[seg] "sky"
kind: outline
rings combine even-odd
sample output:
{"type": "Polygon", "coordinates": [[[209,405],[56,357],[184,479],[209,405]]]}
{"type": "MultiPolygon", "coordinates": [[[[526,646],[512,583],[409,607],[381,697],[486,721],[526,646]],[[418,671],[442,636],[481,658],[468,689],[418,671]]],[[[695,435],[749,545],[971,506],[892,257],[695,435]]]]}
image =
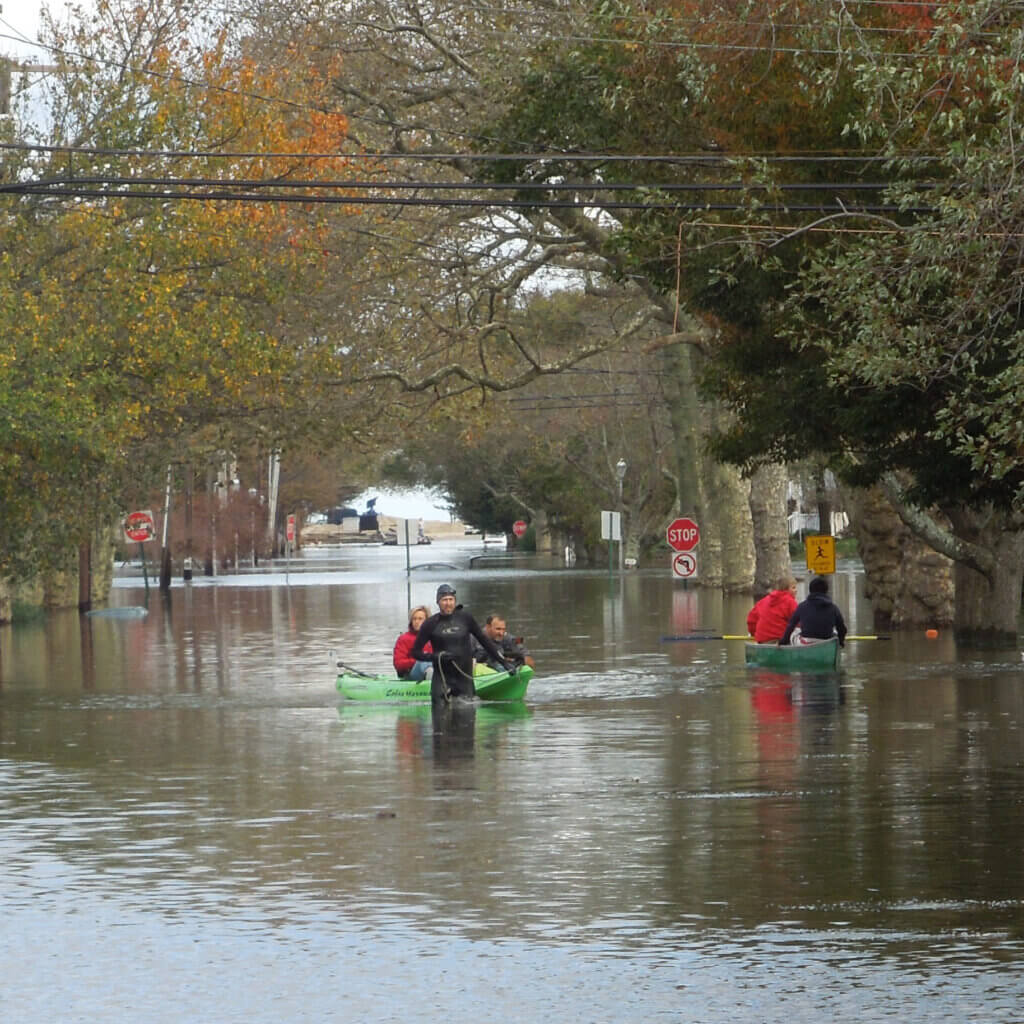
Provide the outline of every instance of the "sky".
{"type": "Polygon", "coordinates": [[[367,500],[377,497],[377,502],[375,508],[378,514],[399,518],[418,519],[447,522],[451,521],[451,515],[444,506],[443,500],[437,495],[425,490],[389,491],[382,489],[371,489],[358,496],[349,505],[361,512],[365,511],[367,500]]]}
{"type": "Polygon", "coordinates": [[[36,46],[32,46],[26,41],[35,39],[39,30],[40,20],[39,13],[44,0],[0,0],[0,55],[14,58],[19,61],[45,59],[46,51],[36,46]]]}

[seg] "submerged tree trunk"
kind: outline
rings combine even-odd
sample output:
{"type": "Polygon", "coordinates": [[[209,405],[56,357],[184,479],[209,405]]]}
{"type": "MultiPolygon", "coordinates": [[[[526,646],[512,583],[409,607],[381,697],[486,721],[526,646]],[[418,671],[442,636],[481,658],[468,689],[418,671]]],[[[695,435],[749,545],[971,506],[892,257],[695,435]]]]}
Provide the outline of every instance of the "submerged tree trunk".
{"type": "Polygon", "coordinates": [[[1024,533],[1018,517],[990,506],[954,506],[942,510],[951,527],[947,529],[932,515],[906,501],[901,481],[892,473],[882,476],[881,485],[903,522],[920,538],[955,562],[955,607],[953,624],[957,641],[966,646],[1016,646],[1024,569],[1024,533]]]}
{"type": "Polygon", "coordinates": [[[751,478],[749,503],[753,532],[755,559],[753,594],[756,601],[776,588],[783,577],[792,574],[792,561],[789,549],[789,534],[786,507],[787,470],[783,464],[772,464],[760,468],[751,478]]]}
{"type": "Polygon", "coordinates": [[[985,572],[963,561],[957,561],[955,569],[956,603],[954,627],[957,642],[971,647],[1016,647],[1022,588],[1024,581],[1024,531],[1014,528],[1004,516],[961,509],[949,513],[956,537],[993,554],[985,572]]]}
{"type": "Polygon", "coordinates": [[[750,589],[754,571],[754,547],[749,505],[749,485],[735,468],[711,461],[703,452],[703,439],[707,423],[719,413],[700,401],[695,382],[702,355],[692,344],[681,343],[665,348],[666,371],[671,375],[672,387],[666,389],[671,423],[675,440],[676,470],[679,492],[679,513],[693,517],[700,529],[701,537],[696,553],[698,564],[697,584],[703,587],[737,591],[750,589]]]}
{"type": "Polygon", "coordinates": [[[693,380],[693,354],[690,346],[682,343],[668,347],[663,351],[667,374],[666,395],[676,454],[676,476],[679,493],[679,513],[693,517],[701,526],[705,509],[699,469],[701,460],[700,439],[700,406],[693,380]]]}
{"type": "Polygon", "coordinates": [[[880,488],[861,489],[843,488],[842,497],[865,571],[865,592],[874,609],[874,629],[881,631],[904,627],[940,627],[952,624],[954,615],[954,574],[951,560],[914,535],[902,521],[880,488]]]}
{"type": "Polygon", "coordinates": [[[814,470],[815,503],[818,516],[819,534],[833,535],[833,526],[832,519],[833,507],[825,479],[825,467],[819,463],[814,470]]]}
{"type": "MultiPolygon", "coordinates": [[[[750,504],[750,481],[743,478],[737,468],[707,461],[706,470],[708,475],[709,515],[712,542],[718,546],[721,569],[718,583],[725,592],[750,592],[755,570],[755,549],[750,504]]],[[[704,547],[703,535],[700,548],[704,547]]]]}

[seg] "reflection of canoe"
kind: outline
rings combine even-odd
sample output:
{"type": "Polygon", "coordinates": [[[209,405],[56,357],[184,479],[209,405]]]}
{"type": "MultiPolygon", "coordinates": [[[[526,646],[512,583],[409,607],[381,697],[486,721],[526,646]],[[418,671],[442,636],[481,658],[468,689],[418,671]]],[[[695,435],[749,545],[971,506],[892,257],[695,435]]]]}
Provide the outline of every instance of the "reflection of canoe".
{"type": "Polygon", "coordinates": [[[812,643],[788,645],[746,643],[745,648],[745,658],[746,664],[786,671],[830,671],[838,668],[839,656],[839,648],[837,639],[833,638],[812,643]]]}
{"type": "MultiPolygon", "coordinates": [[[[407,720],[428,721],[432,712],[430,701],[411,701],[400,704],[362,701],[343,700],[338,705],[338,716],[342,720],[360,719],[394,721],[407,720]]],[[[475,714],[476,725],[488,725],[528,718],[534,713],[524,701],[491,702],[477,705],[467,701],[466,707],[475,714]]]]}
{"type": "MultiPolygon", "coordinates": [[[[343,672],[337,676],[336,687],[347,699],[365,701],[430,701],[431,689],[429,680],[417,683],[390,676],[364,676],[343,672]]],[[[494,673],[474,679],[477,696],[484,701],[522,701],[534,670],[528,666],[522,666],[513,673],[494,673]]]]}

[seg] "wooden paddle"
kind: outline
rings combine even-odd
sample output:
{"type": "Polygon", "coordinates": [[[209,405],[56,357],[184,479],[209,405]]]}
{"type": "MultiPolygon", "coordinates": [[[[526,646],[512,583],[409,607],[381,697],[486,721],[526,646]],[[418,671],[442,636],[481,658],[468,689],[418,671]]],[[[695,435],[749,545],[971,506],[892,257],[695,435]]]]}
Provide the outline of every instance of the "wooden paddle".
{"type": "MultiPolygon", "coordinates": [[[[703,641],[708,640],[742,640],[753,642],[753,637],[745,634],[741,635],[701,634],[666,635],[660,638],[661,642],[703,641]]],[[[859,635],[847,634],[844,640],[888,640],[892,637],[888,635],[859,635]]]]}

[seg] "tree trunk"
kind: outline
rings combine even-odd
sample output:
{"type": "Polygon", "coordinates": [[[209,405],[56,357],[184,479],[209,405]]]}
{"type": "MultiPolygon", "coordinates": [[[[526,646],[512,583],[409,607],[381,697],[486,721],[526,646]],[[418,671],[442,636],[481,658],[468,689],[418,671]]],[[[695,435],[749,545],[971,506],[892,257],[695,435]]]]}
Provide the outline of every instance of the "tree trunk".
{"type": "Polygon", "coordinates": [[[936,627],[952,625],[954,615],[953,563],[910,531],[879,488],[862,489],[842,488],[842,502],[850,516],[851,529],[856,539],[866,578],[865,595],[872,603],[875,629],[881,631],[904,627],[936,627]]]}
{"type": "Polygon", "coordinates": [[[783,577],[792,574],[792,561],[789,549],[789,533],[786,503],[788,474],[785,465],[773,464],[760,468],[751,479],[749,503],[753,530],[755,557],[753,596],[756,601],[775,588],[783,577]]]}
{"type": "MultiPolygon", "coordinates": [[[[720,552],[720,585],[724,592],[750,592],[755,571],[755,550],[750,508],[750,481],[743,478],[736,468],[708,461],[706,468],[709,476],[709,518],[712,529],[712,537],[720,552]]],[[[703,553],[703,534],[698,556],[703,553]]]]}
{"type": "Polygon", "coordinates": [[[193,575],[193,508],[194,474],[193,466],[189,464],[185,471],[184,498],[184,516],[185,550],[183,562],[183,579],[187,581],[191,580],[193,575]]]}
{"type": "Polygon", "coordinates": [[[700,439],[701,429],[700,403],[695,389],[692,361],[695,357],[689,345],[680,343],[663,349],[666,371],[666,398],[675,445],[679,508],[680,514],[691,516],[703,529],[711,527],[705,515],[705,503],[700,473],[701,457],[700,439]]]}
{"type": "Polygon", "coordinates": [[[954,629],[957,642],[970,647],[1016,647],[1024,570],[1024,531],[1011,527],[1005,515],[959,509],[948,512],[956,537],[993,552],[992,569],[984,573],[958,561],[955,566],[955,610],[954,629]]]}
{"type": "Polygon", "coordinates": [[[550,530],[548,513],[543,509],[537,509],[532,512],[532,524],[534,531],[534,538],[535,550],[537,554],[550,554],[555,551],[553,538],[550,530]]]}
{"type": "Polygon", "coordinates": [[[83,612],[89,611],[92,606],[91,548],[89,542],[79,543],[78,552],[78,611],[83,612]]]}
{"type": "Polygon", "coordinates": [[[694,382],[703,356],[694,346],[683,343],[665,348],[665,362],[672,386],[665,389],[675,444],[680,514],[691,516],[700,526],[701,540],[696,552],[698,561],[698,585],[732,592],[749,590],[753,579],[755,562],[753,535],[749,505],[749,485],[735,468],[714,462],[704,456],[702,440],[707,426],[720,414],[719,410],[701,402],[694,382]]]}
{"type": "Polygon", "coordinates": [[[819,533],[825,535],[832,535],[832,505],[825,481],[825,467],[819,464],[814,469],[815,501],[819,524],[819,533]]]}

